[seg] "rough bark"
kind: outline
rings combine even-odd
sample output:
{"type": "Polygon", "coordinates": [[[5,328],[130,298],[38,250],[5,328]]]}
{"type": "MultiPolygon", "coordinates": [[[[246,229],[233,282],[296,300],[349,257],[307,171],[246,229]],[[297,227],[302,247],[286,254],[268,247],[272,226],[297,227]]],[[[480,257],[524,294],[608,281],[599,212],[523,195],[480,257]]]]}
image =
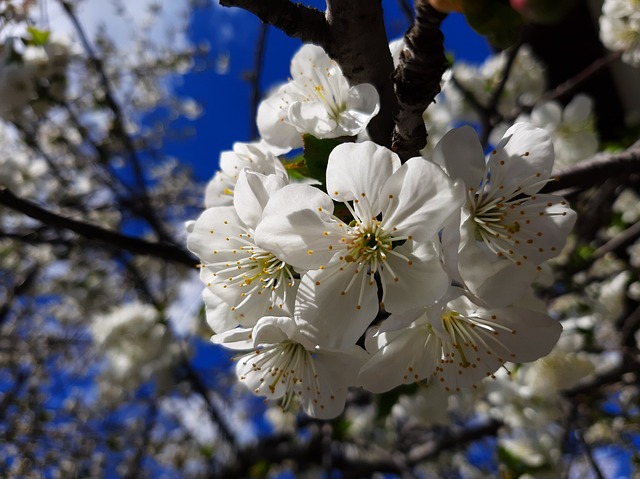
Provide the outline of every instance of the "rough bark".
{"type": "Polygon", "coordinates": [[[444,38],[439,26],[447,15],[436,10],[425,0],[416,0],[416,17],[413,25],[405,36],[405,46],[400,57],[400,63],[393,76],[398,104],[398,112],[395,118],[396,126],[393,134],[392,149],[404,160],[419,155],[419,151],[427,144],[427,133],[422,114],[440,91],[440,80],[446,68],[446,60],[443,43],[444,38]]]}

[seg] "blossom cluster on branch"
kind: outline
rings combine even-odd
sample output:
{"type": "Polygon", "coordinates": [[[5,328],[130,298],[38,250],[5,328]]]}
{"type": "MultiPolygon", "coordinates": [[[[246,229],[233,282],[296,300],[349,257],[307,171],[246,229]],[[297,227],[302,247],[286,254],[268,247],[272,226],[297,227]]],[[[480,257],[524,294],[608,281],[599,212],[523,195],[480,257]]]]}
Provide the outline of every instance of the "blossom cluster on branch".
{"type": "Polygon", "coordinates": [[[332,418],[343,412],[349,386],[358,386],[377,393],[411,382],[440,383],[449,391],[472,387],[508,363],[534,361],[550,352],[563,329],[532,296],[531,287],[547,261],[560,253],[575,221],[575,214],[562,197],[538,193],[550,179],[554,161],[553,141],[545,131],[527,123],[517,123],[507,130],[486,158],[476,132],[470,126],[451,130],[437,143],[430,158],[414,157],[403,163],[394,152],[367,139],[366,126],[378,110],[376,90],[369,84],[350,86],[338,66],[317,46],[305,45],[295,54],[291,66],[292,80],[267,98],[258,109],[258,126],[263,137],[260,143],[239,144],[221,157],[221,170],[208,185],[207,210],[189,226],[188,248],[200,258],[204,297],[214,342],[236,351],[237,377],[256,394],[281,401],[285,408],[298,401],[311,417],[332,418]],[[302,146],[301,157],[277,157],[302,146]]]}

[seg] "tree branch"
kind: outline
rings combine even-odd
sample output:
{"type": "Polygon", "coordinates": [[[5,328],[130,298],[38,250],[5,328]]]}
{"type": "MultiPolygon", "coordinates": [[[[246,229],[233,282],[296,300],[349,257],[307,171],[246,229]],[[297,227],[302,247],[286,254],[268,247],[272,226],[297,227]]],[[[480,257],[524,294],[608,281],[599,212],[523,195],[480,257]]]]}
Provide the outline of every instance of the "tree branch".
{"type": "Polygon", "coordinates": [[[396,101],[390,76],[394,70],[385,29],[383,11],[380,1],[362,0],[327,0],[326,16],[318,10],[285,0],[220,0],[221,5],[229,7],[233,6],[242,8],[256,15],[264,22],[274,26],[290,36],[323,47],[327,54],[339,64],[344,74],[351,84],[370,83],[375,86],[380,96],[380,113],[369,123],[368,132],[371,139],[381,145],[390,146],[396,101]]]}
{"type": "Polygon", "coordinates": [[[595,391],[601,390],[605,386],[619,382],[624,374],[631,372],[638,374],[640,373],[640,360],[630,354],[625,354],[621,363],[609,370],[603,373],[593,375],[582,381],[572,388],[561,392],[563,396],[569,399],[576,398],[580,396],[587,395],[595,391]]]}
{"type": "Polygon", "coordinates": [[[22,213],[45,224],[58,228],[67,229],[95,242],[115,249],[124,250],[137,254],[156,257],[164,260],[194,267],[199,261],[186,250],[179,246],[172,243],[159,242],[155,243],[132,237],[87,223],[62,216],[47,210],[32,202],[19,198],[5,188],[0,188],[0,204],[22,213]]]}
{"type": "Polygon", "coordinates": [[[132,139],[126,131],[124,114],[114,95],[100,58],[96,56],[74,10],[74,6],[68,0],[60,0],[61,5],[76,31],[90,61],[99,77],[104,93],[105,102],[114,114],[113,129],[121,140],[128,154],[133,171],[139,196],[139,200],[144,212],[143,216],[156,233],[160,239],[167,241],[172,239],[165,227],[156,216],[148,196],[146,181],[138,153],[132,139]]]}
{"type": "Polygon", "coordinates": [[[623,51],[614,51],[598,59],[571,78],[544,94],[536,103],[540,104],[546,101],[556,100],[576,91],[576,89],[582,85],[588,80],[617,60],[622,57],[623,51]]]}
{"type": "Polygon", "coordinates": [[[248,80],[250,84],[251,90],[250,119],[250,136],[253,140],[258,139],[259,135],[256,121],[258,108],[262,95],[260,85],[263,69],[267,34],[270,24],[262,23],[258,38],[256,42],[256,50],[254,56],[254,70],[248,74],[248,80]]]}
{"type": "Polygon", "coordinates": [[[271,0],[267,1],[261,0],[220,0],[220,5],[227,7],[239,7],[256,15],[262,22],[272,25],[291,37],[299,39],[306,43],[311,43],[322,46],[326,45],[328,34],[327,24],[324,15],[316,9],[299,4],[295,4],[287,0],[271,0]]]}
{"type": "Polygon", "coordinates": [[[440,91],[440,82],[446,67],[446,60],[443,43],[444,38],[440,28],[442,21],[446,18],[446,14],[437,11],[425,0],[417,0],[415,4],[416,10],[416,20],[405,36],[405,46],[400,56],[400,63],[393,76],[398,103],[398,111],[395,118],[396,124],[393,134],[392,149],[404,160],[419,155],[419,151],[427,144],[427,133],[422,114],[440,91]]]}
{"type": "Polygon", "coordinates": [[[596,155],[592,159],[583,161],[572,167],[559,173],[556,180],[547,184],[541,191],[544,193],[556,192],[562,190],[574,188],[580,191],[599,184],[605,179],[613,177],[621,177],[640,173],[640,144],[637,143],[621,153],[615,153],[611,154],[603,153],[596,155]]]}
{"type": "Polygon", "coordinates": [[[378,144],[390,147],[394,124],[394,116],[397,109],[397,102],[391,79],[393,72],[393,62],[389,48],[384,21],[384,15],[380,0],[327,0],[326,20],[329,26],[329,41],[324,47],[330,57],[337,61],[346,77],[352,85],[363,83],[370,83],[377,89],[380,99],[380,111],[371,121],[367,130],[371,139],[378,144]]]}

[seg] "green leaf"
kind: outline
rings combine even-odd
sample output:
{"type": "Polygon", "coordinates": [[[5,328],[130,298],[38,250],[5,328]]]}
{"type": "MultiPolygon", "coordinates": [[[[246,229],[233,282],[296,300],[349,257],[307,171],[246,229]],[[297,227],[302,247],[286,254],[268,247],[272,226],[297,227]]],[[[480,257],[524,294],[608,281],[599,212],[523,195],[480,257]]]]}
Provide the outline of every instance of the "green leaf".
{"type": "Polygon", "coordinates": [[[266,478],[271,468],[271,464],[265,460],[260,460],[251,466],[249,472],[249,477],[253,479],[259,479],[266,478]]]}
{"type": "Polygon", "coordinates": [[[31,36],[29,44],[33,46],[43,46],[47,44],[50,35],[50,31],[46,30],[40,30],[32,26],[28,26],[27,30],[31,36]]]}
{"type": "Polygon", "coordinates": [[[333,150],[342,141],[335,139],[318,139],[306,133],[303,137],[303,145],[305,162],[310,177],[319,180],[324,186],[326,183],[326,169],[329,155],[333,150]]]}
{"type": "Polygon", "coordinates": [[[520,30],[523,23],[522,16],[512,8],[507,0],[465,0],[463,3],[463,12],[469,24],[474,30],[483,35],[495,46],[499,48],[507,48],[517,42],[521,34],[520,30]]]}
{"type": "Polygon", "coordinates": [[[516,478],[521,476],[527,474],[548,470],[549,466],[546,461],[541,464],[534,464],[527,460],[527,458],[521,457],[513,453],[503,446],[498,446],[497,450],[499,459],[507,469],[511,476],[516,478]]]}

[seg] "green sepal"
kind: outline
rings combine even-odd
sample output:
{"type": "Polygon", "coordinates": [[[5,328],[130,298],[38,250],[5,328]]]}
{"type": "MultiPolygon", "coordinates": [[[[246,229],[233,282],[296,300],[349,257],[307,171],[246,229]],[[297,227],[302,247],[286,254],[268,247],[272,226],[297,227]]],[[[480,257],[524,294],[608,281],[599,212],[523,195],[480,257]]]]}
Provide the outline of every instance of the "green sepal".
{"type": "Polygon", "coordinates": [[[290,178],[296,180],[302,180],[310,176],[306,163],[304,155],[300,155],[290,159],[281,159],[282,163],[286,170],[290,178]]]}
{"type": "Polygon", "coordinates": [[[40,30],[32,26],[28,26],[27,29],[28,33],[31,35],[31,39],[28,40],[28,44],[34,46],[43,46],[47,44],[50,35],[50,31],[46,30],[40,30]]]}

